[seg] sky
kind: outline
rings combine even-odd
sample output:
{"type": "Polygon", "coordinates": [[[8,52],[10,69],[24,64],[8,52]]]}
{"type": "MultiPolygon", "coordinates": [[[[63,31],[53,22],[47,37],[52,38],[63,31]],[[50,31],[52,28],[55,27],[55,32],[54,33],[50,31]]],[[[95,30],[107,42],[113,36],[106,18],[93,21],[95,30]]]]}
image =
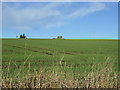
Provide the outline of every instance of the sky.
{"type": "Polygon", "coordinates": [[[118,37],[118,3],[116,2],[4,2],[2,5],[2,38],[15,38],[21,34],[25,33],[25,35],[29,38],[49,38],[47,39],[55,38],[58,36],[63,36],[63,38],[68,39],[117,39],[118,37]]]}

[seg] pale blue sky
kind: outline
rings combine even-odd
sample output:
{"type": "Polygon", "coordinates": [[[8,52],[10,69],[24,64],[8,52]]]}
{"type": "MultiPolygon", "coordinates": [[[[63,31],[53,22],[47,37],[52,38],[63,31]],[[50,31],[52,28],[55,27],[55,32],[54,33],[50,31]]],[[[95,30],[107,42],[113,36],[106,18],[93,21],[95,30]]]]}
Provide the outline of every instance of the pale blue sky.
{"type": "Polygon", "coordinates": [[[20,2],[15,3],[15,2],[3,3],[3,28],[2,32],[3,38],[16,38],[16,36],[21,34],[24,33],[25,33],[28,38],[54,38],[60,35],[67,39],[117,39],[118,37],[118,3],[112,2],[102,2],[104,3],[98,2],[99,3],[91,2],[85,2],[87,3],[81,2],[65,2],[61,3],[53,2],[50,3],[42,2],[33,3],[27,2],[20,3],[20,2]]]}

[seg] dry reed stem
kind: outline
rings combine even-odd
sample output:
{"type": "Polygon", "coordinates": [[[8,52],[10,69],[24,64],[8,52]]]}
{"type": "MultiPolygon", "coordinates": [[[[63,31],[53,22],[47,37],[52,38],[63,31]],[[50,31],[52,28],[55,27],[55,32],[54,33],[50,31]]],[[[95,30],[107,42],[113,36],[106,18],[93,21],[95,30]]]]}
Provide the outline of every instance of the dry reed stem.
{"type": "MultiPolygon", "coordinates": [[[[60,72],[59,71],[59,67],[57,68],[53,68],[53,72],[52,73],[46,72],[45,73],[45,69],[41,70],[40,71],[35,73],[36,74],[30,74],[23,78],[25,79],[23,81],[22,79],[18,77],[12,78],[3,78],[2,84],[3,88],[117,88],[117,73],[113,71],[113,66],[109,61],[109,57],[107,57],[105,63],[101,65],[99,65],[100,69],[99,71],[94,71],[94,68],[98,67],[97,65],[93,65],[92,68],[91,72],[84,76],[85,77],[80,77],[76,78],[74,74],[75,73],[71,73],[74,71],[69,72],[72,74],[70,75],[69,76],[68,72],[64,72],[64,70],[60,72]],[[15,81],[17,82],[14,82],[15,81]]],[[[64,68],[66,67],[66,63],[65,65],[60,67],[60,68],[64,68]]],[[[64,57],[63,56],[61,60],[63,60],[64,57]]],[[[30,69],[30,65],[28,65],[29,67],[30,69]]]]}

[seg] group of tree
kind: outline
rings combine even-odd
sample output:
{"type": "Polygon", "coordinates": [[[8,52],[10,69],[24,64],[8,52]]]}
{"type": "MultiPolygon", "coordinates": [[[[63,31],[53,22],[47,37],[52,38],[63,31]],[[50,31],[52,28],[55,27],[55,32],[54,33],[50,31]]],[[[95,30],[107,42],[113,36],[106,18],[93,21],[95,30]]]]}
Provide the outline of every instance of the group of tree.
{"type": "Polygon", "coordinates": [[[28,38],[24,35],[26,34],[22,34],[21,33],[20,38],[28,38]]]}

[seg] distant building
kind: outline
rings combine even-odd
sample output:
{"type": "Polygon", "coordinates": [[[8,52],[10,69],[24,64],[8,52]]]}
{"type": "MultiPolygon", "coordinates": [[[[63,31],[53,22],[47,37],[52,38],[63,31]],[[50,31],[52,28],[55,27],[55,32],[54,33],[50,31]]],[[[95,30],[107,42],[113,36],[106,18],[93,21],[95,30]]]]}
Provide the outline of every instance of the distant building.
{"type": "Polygon", "coordinates": [[[52,38],[55,39],[65,39],[61,36],[57,36],[57,38],[52,38]]]}
{"type": "Polygon", "coordinates": [[[57,39],[63,39],[63,37],[62,36],[58,36],[57,39]]]}

